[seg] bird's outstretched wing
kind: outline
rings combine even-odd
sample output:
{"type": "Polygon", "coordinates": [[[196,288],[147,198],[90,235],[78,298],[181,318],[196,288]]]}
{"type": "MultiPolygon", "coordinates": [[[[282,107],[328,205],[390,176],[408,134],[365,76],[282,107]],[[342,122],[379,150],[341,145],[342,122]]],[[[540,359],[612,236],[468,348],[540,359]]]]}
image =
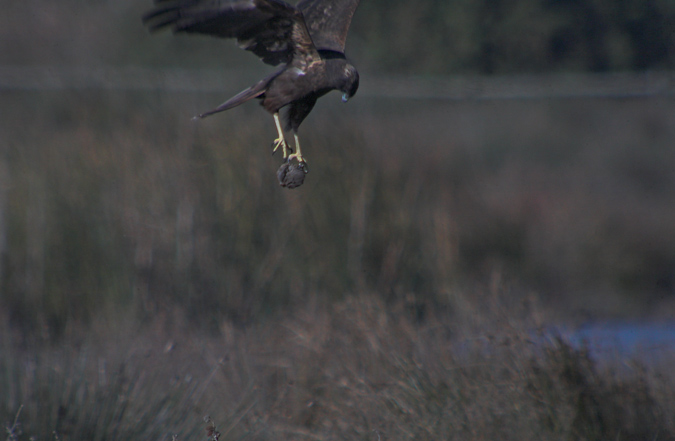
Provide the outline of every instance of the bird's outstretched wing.
{"type": "Polygon", "coordinates": [[[169,27],[175,32],[199,33],[224,38],[236,38],[240,47],[256,54],[267,64],[276,65],[290,62],[299,55],[309,61],[319,59],[301,12],[297,9],[281,0],[155,0],[156,7],[143,16],[143,22],[153,31],[169,27]]]}
{"type": "Polygon", "coordinates": [[[359,3],[359,0],[301,0],[296,6],[303,14],[312,39],[317,49],[322,50],[329,50],[344,53],[344,49],[349,28],[355,11],[359,3]]]}

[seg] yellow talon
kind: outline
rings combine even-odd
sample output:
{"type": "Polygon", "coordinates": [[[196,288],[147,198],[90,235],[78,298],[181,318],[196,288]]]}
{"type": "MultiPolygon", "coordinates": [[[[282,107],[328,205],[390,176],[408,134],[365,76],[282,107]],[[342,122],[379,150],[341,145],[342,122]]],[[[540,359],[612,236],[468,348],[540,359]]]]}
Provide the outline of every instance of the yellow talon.
{"type": "Polygon", "coordinates": [[[287,144],[283,138],[278,138],[273,141],[272,147],[273,145],[273,154],[277,151],[280,146],[281,146],[284,159],[286,159],[288,155],[288,151],[289,149],[287,145],[287,144]]]}
{"type": "Polygon", "coordinates": [[[289,161],[295,158],[299,162],[306,162],[301,153],[301,150],[298,135],[294,134],[296,149],[296,153],[293,154],[288,157],[289,161]]]}
{"type": "Polygon", "coordinates": [[[296,153],[289,155],[287,159],[289,162],[294,159],[295,159],[299,162],[297,163],[306,163],[306,161],[303,156],[299,153],[296,153]]]}
{"type": "Polygon", "coordinates": [[[277,150],[281,146],[284,160],[288,157],[288,153],[290,150],[285,140],[281,126],[278,113],[276,113],[272,116],[274,116],[275,123],[278,133],[278,138],[274,140],[273,145],[273,155],[277,150]]]}
{"type": "Polygon", "coordinates": [[[306,174],[308,170],[306,165],[307,163],[301,152],[299,141],[297,134],[294,134],[295,141],[296,147],[296,153],[294,153],[288,156],[288,160],[289,162],[294,159],[295,159],[299,162],[298,163],[302,165],[303,170],[304,170],[306,174]]]}

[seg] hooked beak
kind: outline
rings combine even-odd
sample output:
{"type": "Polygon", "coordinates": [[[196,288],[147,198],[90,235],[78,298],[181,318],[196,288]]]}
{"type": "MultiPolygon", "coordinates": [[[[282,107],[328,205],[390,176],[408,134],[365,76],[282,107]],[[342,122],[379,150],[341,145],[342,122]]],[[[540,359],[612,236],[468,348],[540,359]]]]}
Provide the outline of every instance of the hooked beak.
{"type": "Polygon", "coordinates": [[[342,98],[342,102],[346,103],[349,99],[349,97],[347,93],[343,93],[342,98]]]}

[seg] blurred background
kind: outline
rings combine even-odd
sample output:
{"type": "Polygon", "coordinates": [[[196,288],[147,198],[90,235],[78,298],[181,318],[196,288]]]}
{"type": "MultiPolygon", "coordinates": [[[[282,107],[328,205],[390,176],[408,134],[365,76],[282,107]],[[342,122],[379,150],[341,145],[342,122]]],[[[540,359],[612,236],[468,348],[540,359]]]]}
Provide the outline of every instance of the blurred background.
{"type": "MultiPolygon", "coordinates": [[[[272,118],[254,103],[196,122],[190,118],[219,104],[273,70],[231,42],[196,36],[150,35],[139,20],[152,2],[131,0],[5,2],[0,20],[0,315],[5,337],[1,355],[34,363],[3,364],[7,397],[2,409],[10,425],[22,403],[35,433],[67,432],[67,421],[80,421],[62,401],[84,403],[88,385],[64,386],[46,410],[33,403],[61,361],[73,369],[57,371],[72,379],[90,369],[102,394],[111,386],[100,360],[150,369],[127,354],[138,334],[147,335],[146,347],[172,353],[178,335],[198,335],[188,347],[224,339],[228,357],[212,356],[202,384],[229,356],[246,360],[257,345],[242,343],[242,336],[254,336],[264,354],[303,335],[334,335],[323,325],[333,317],[360,317],[359,325],[334,325],[334,334],[364,328],[356,339],[391,339],[391,348],[399,347],[398,332],[416,326],[447,329],[448,340],[517,328],[521,339],[534,329],[610,320],[669,321],[675,311],[675,2],[664,0],[363,0],[352,25],[346,53],[362,74],[359,94],[345,106],[337,94],[324,97],[300,129],[310,171],[302,187],[289,191],[278,186],[275,173],[282,159],[270,155],[275,132],[272,118]],[[86,340],[88,347],[114,351],[97,357],[81,355],[86,340]],[[412,327],[383,328],[382,319],[412,327]],[[278,342],[280,325],[291,336],[278,342]]],[[[275,358],[263,371],[237,365],[249,378],[227,376],[240,398],[220,418],[247,422],[263,400],[250,394],[263,386],[252,377],[287,384],[277,377],[285,362],[275,358]]],[[[299,409],[286,423],[340,433],[307,417],[308,398],[297,398],[299,409]]],[[[143,411],[191,407],[180,401],[195,391],[143,411]]],[[[111,433],[97,426],[88,439],[127,437],[130,432],[111,433]]],[[[164,367],[180,369],[201,358],[192,353],[164,367]]],[[[581,419],[583,427],[611,427],[609,416],[603,422],[581,419]]],[[[120,381],[118,395],[131,396],[135,386],[120,381]]],[[[162,434],[167,422],[142,422],[162,434]]],[[[295,384],[315,378],[297,370],[295,384]]],[[[374,416],[362,433],[380,429],[374,416]]],[[[513,429],[518,439],[529,439],[519,427],[513,429]]],[[[222,406],[223,392],[213,399],[222,406]]]]}

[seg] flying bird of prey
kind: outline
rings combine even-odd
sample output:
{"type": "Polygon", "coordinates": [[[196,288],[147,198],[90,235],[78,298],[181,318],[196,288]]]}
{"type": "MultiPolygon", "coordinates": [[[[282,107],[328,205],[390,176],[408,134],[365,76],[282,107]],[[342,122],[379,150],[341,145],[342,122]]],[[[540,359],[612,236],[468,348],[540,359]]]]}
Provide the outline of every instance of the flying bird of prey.
{"type": "Polygon", "coordinates": [[[273,143],[273,153],[280,148],[286,161],[278,173],[280,184],[291,188],[301,184],[307,169],[298,138],[298,128],[313,108],[318,98],[333,90],[340,90],[345,102],[356,93],[359,83],[358,71],[345,59],[344,50],[349,25],[360,0],[302,0],[294,7],[281,0],[155,0],[155,8],[143,16],[143,22],[153,31],[169,27],[174,32],[200,33],[225,38],[236,38],[240,47],[255,54],[269,65],[283,65],[270,75],[210,111],[197,116],[201,118],[235,107],[254,98],[261,100],[261,105],[274,116],[278,136],[273,143]],[[287,106],[285,129],[292,131],[295,142],[295,153],[285,140],[279,117],[279,110],[287,106]],[[290,164],[294,158],[298,164],[290,164]]]}

